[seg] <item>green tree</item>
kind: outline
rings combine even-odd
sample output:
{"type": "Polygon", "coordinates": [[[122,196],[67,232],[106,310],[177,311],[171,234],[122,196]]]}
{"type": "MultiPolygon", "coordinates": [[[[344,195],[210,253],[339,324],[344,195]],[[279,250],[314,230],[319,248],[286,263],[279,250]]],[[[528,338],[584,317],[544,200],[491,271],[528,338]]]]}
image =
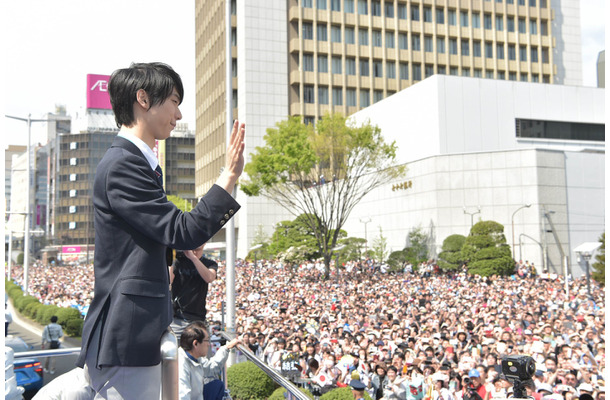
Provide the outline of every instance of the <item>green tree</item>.
{"type": "Polygon", "coordinates": [[[189,212],[192,210],[193,206],[190,200],[183,199],[182,197],[175,195],[167,195],[167,199],[175,205],[179,209],[184,212],[189,212]]]}
{"type": "Polygon", "coordinates": [[[448,236],[443,242],[442,250],[439,256],[438,264],[441,269],[448,270],[457,270],[463,263],[461,250],[466,240],[465,236],[457,234],[448,236]]]}
{"type": "Polygon", "coordinates": [[[299,261],[318,258],[320,255],[318,251],[318,246],[315,238],[315,234],[307,222],[308,217],[303,214],[291,221],[282,221],[277,224],[269,245],[268,250],[271,254],[279,258],[282,254],[286,255],[288,250],[292,248],[290,253],[295,255],[301,254],[303,258],[298,257],[299,261]],[[295,252],[296,248],[300,251],[295,252]]]}
{"type": "Polygon", "coordinates": [[[605,232],[603,232],[599,239],[601,246],[598,250],[598,253],[595,258],[596,262],[592,264],[593,269],[592,278],[599,283],[601,287],[605,287],[605,232]]]}
{"type": "Polygon", "coordinates": [[[375,257],[378,262],[383,263],[388,257],[388,252],[389,254],[387,243],[387,238],[383,234],[382,229],[383,228],[379,227],[379,236],[373,239],[371,248],[375,257]]]}
{"type": "Polygon", "coordinates": [[[407,249],[400,250],[391,252],[387,259],[387,263],[390,267],[390,272],[401,272],[404,268],[405,263],[408,261],[407,255],[407,249]]]}
{"type": "Polygon", "coordinates": [[[468,262],[468,270],[470,273],[484,276],[499,275],[509,275],[513,273],[514,269],[514,261],[512,258],[510,248],[507,244],[504,232],[504,226],[494,221],[480,221],[474,225],[461,250],[461,256],[464,261],[468,262]]]}
{"type": "Polygon", "coordinates": [[[411,230],[408,234],[408,241],[409,245],[406,249],[410,249],[410,253],[416,258],[414,265],[418,264],[428,259],[429,249],[428,247],[429,237],[424,231],[421,227],[416,227],[411,230]]]}
{"type": "Polygon", "coordinates": [[[265,233],[262,225],[258,226],[251,244],[251,249],[246,257],[246,259],[251,261],[255,260],[268,259],[273,258],[269,250],[270,241],[270,237],[265,233]]]}
{"type": "Polygon", "coordinates": [[[397,148],[395,143],[386,143],[379,128],[368,124],[360,126],[349,125],[344,117],[338,114],[327,114],[314,126],[302,124],[300,117],[293,117],[277,123],[275,128],[269,128],[264,138],[266,146],[257,147],[245,169],[248,177],[242,181],[241,189],[249,196],[263,195],[272,199],[295,215],[306,214],[306,223],[314,233],[319,252],[324,260],[327,278],[333,249],[337,245],[341,229],[354,207],[367,193],[384,184],[403,175],[405,171],[404,165],[395,166],[397,148]]]}

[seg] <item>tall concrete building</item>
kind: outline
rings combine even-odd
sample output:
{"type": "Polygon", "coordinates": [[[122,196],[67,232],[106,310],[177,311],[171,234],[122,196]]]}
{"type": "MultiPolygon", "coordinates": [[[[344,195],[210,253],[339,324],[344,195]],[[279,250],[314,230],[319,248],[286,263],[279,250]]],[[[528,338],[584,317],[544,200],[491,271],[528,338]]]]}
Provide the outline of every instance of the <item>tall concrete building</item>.
{"type": "MultiPolygon", "coordinates": [[[[232,21],[232,57],[233,117],[247,123],[246,155],[262,144],[266,129],[289,116],[300,115],[306,123],[312,123],[329,111],[350,115],[435,74],[441,74],[517,81],[572,85],[581,85],[579,0],[556,1],[552,0],[292,0],[235,1],[231,3],[232,21]]],[[[223,164],[225,148],[225,2],[220,0],[196,0],[196,95],[197,99],[196,164],[196,194],[201,195],[213,184],[223,164]]],[[[246,198],[238,191],[238,199],[243,206],[236,220],[239,257],[245,255],[255,231],[261,226],[270,234],[274,223],[292,216],[261,198],[246,198]]],[[[222,232],[215,240],[223,241],[222,232]]]]}
{"type": "MultiPolygon", "coordinates": [[[[27,146],[9,145],[5,150],[5,194],[6,210],[9,211],[11,210],[11,202],[10,202],[12,186],[11,181],[13,165],[13,155],[17,156],[26,152],[27,146]]],[[[9,217],[7,214],[7,218],[9,217]]]]}

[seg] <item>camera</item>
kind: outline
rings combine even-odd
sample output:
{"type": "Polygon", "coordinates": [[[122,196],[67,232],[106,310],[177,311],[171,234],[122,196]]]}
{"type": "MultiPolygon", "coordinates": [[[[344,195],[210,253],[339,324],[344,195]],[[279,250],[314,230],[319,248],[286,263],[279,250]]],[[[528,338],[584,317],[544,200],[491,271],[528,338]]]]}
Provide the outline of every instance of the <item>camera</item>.
{"type": "Polygon", "coordinates": [[[502,372],[510,382],[516,381],[526,381],[530,379],[534,376],[536,369],[535,361],[532,357],[521,355],[517,355],[513,356],[507,356],[502,359],[502,372]]]}
{"type": "Polygon", "coordinates": [[[469,377],[465,377],[463,380],[464,385],[466,385],[466,386],[471,384],[472,381],[471,380],[469,377]]]}

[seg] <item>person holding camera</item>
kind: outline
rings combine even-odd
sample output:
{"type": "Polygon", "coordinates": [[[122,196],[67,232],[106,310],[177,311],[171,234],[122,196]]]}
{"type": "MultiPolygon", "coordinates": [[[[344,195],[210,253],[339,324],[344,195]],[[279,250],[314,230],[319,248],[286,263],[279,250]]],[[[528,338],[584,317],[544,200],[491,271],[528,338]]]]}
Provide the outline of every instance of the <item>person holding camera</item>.
{"type": "Polygon", "coordinates": [[[484,386],[481,382],[481,378],[480,373],[475,367],[469,371],[468,376],[462,379],[462,389],[461,394],[462,400],[489,400],[489,394],[484,386]]]}

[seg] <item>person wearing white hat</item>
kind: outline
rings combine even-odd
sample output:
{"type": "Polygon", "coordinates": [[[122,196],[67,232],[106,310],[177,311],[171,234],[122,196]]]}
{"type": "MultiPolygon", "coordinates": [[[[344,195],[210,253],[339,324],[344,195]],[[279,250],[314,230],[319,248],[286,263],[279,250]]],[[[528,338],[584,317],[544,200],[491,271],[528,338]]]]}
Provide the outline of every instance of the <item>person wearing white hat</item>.
{"type": "Polygon", "coordinates": [[[433,383],[432,395],[431,400],[452,400],[455,398],[451,392],[447,387],[449,376],[439,371],[430,376],[433,383]]]}

